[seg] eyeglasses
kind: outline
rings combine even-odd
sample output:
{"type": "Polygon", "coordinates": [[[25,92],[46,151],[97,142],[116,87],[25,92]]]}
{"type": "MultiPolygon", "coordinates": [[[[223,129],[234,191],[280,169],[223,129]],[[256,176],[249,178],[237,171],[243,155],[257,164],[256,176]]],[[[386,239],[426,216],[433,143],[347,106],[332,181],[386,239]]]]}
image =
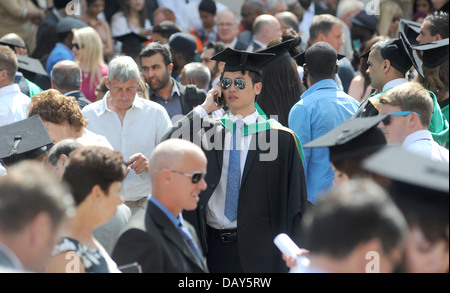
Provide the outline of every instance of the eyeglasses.
{"type": "Polygon", "coordinates": [[[71,47],[73,48],[77,48],[75,49],[80,50],[81,47],[81,49],[85,47],[82,45],[81,46],[77,43],[72,43],[71,47]]]}
{"type": "MultiPolygon", "coordinates": [[[[245,89],[246,85],[246,81],[242,78],[238,78],[234,79],[234,81],[235,86],[240,90],[241,90],[245,89]]],[[[233,83],[233,80],[229,78],[224,78],[221,82],[221,86],[223,90],[226,90],[230,88],[233,83]]]]}
{"type": "Polygon", "coordinates": [[[382,121],[385,126],[388,126],[391,122],[391,117],[394,116],[406,116],[410,114],[415,113],[420,117],[421,117],[421,114],[413,111],[400,111],[402,112],[397,112],[389,113],[389,116],[385,117],[382,121]]]}
{"type": "Polygon", "coordinates": [[[194,184],[196,184],[201,181],[200,180],[206,176],[206,173],[197,172],[191,173],[193,174],[186,173],[171,169],[159,169],[152,171],[155,173],[159,172],[163,170],[167,170],[167,171],[182,175],[186,176],[191,178],[191,182],[194,184]]]}

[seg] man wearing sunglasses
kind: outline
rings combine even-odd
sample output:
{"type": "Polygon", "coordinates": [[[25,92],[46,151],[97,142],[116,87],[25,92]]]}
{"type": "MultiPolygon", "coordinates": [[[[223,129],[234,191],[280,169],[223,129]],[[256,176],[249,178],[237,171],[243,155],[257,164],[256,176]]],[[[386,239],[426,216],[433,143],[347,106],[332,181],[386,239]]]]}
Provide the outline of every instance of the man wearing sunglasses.
{"type": "Polygon", "coordinates": [[[207,186],[205,179],[207,160],[205,155],[199,147],[189,141],[178,139],[170,139],[159,144],[154,150],[150,158],[149,170],[152,181],[152,194],[148,201],[146,206],[138,211],[132,221],[127,223],[117,241],[112,256],[118,265],[124,265],[136,262],[141,266],[143,273],[203,273],[208,272],[205,259],[193,227],[183,219],[182,210],[195,210],[199,201],[199,195],[207,186]]]}
{"type": "Polygon", "coordinates": [[[386,118],[381,121],[378,127],[382,129],[385,134],[388,145],[400,145],[407,150],[437,161],[449,163],[449,151],[434,141],[430,131],[428,130],[433,110],[433,101],[428,92],[419,83],[407,83],[391,90],[380,98],[380,115],[385,114],[390,114],[386,118]]]}
{"type": "Polygon", "coordinates": [[[302,163],[293,133],[272,120],[267,120],[258,113],[255,107],[255,100],[262,88],[261,65],[272,58],[274,54],[252,53],[227,48],[212,57],[212,60],[223,61],[225,65],[220,84],[212,87],[202,105],[194,109],[181,120],[166,134],[165,138],[179,137],[200,143],[208,161],[206,180],[208,188],[201,193],[198,208],[191,212],[186,212],[182,215],[197,229],[197,234],[201,235],[202,247],[206,252],[209,271],[215,273],[236,273],[287,272],[287,268],[282,260],[281,255],[273,243],[275,236],[282,232],[287,234],[295,241],[299,241],[299,225],[307,203],[306,188],[302,163]],[[222,97],[230,110],[220,120],[211,119],[208,114],[222,108],[219,102],[222,97]]]}

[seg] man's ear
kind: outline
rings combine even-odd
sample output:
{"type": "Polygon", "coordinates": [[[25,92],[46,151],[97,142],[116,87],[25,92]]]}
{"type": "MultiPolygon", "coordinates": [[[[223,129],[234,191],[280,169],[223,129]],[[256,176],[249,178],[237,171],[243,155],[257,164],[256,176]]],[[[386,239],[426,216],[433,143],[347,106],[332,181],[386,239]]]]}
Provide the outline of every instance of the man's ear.
{"type": "Polygon", "coordinates": [[[105,76],[104,79],[105,84],[109,91],[110,87],[109,82],[107,76],[105,76]]]}
{"type": "Polygon", "coordinates": [[[435,41],[438,41],[443,39],[441,35],[438,33],[434,36],[436,38],[435,41]]]}
{"type": "Polygon", "coordinates": [[[384,59],[386,60],[383,60],[383,72],[386,73],[391,67],[391,63],[388,59],[384,59]]]}

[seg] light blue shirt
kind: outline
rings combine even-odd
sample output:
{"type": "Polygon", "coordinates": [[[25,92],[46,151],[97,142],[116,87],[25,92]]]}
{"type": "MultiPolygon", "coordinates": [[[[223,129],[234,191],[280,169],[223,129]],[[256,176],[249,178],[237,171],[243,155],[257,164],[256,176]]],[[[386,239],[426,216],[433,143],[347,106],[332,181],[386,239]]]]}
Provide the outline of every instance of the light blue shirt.
{"type": "MultiPolygon", "coordinates": [[[[353,116],[359,107],[359,102],[338,88],[334,80],[330,79],[325,79],[314,84],[301,96],[301,100],[294,105],[290,111],[288,120],[289,128],[296,133],[303,145],[326,134],[353,116]]],[[[322,147],[320,148],[304,148],[304,159],[303,164],[306,176],[307,191],[309,201],[315,204],[320,195],[331,187],[334,179],[334,175],[329,158],[329,151],[328,147],[322,147]]]]}
{"type": "Polygon", "coordinates": [[[74,55],[71,49],[69,48],[65,45],[61,43],[56,43],[55,47],[54,48],[51,52],[47,60],[46,67],[46,71],[49,77],[50,75],[51,77],[51,71],[55,64],[63,60],[69,60],[74,61],[74,55]]]}

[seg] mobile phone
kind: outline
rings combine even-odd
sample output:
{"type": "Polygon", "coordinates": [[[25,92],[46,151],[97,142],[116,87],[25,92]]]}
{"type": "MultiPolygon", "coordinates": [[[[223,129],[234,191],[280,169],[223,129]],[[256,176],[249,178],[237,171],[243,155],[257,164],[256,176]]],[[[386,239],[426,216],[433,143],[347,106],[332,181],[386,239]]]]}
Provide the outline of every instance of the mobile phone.
{"type": "Polygon", "coordinates": [[[224,100],[223,96],[219,96],[219,92],[216,92],[214,95],[214,101],[217,106],[220,106],[225,105],[225,98],[224,100]]]}

